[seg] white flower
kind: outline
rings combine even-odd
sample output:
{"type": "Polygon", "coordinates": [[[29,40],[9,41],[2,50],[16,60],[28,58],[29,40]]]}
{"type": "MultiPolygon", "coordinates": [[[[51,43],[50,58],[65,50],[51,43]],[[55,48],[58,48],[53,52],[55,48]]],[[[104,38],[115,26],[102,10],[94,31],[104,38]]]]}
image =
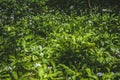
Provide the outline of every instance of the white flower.
{"type": "Polygon", "coordinates": [[[44,55],[45,54],[41,52],[40,55],[41,56],[43,57],[44,55]]]}
{"type": "Polygon", "coordinates": [[[13,20],[14,20],[14,16],[13,14],[10,18],[13,20]]]}
{"type": "Polygon", "coordinates": [[[92,24],[93,23],[90,19],[88,22],[88,23],[92,24]]]}
{"type": "Polygon", "coordinates": [[[40,51],[42,48],[41,44],[39,47],[40,51]]]}
{"type": "Polygon", "coordinates": [[[106,22],[103,22],[103,24],[106,24],[106,22]]]}
{"type": "Polygon", "coordinates": [[[41,67],[42,65],[38,63],[35,63],[34,66],[37,67],[41,67]]]}
{"type": "Polygon", "coordinates": [[[32,25],[32,22],[30,22],[29,25],[32,25]]]}
{"type": "Polygon", "coordinates": [[[52,66],[48,66],[48,69],[52,69],[52,66]]]}
{"type": "Polygon", "coordinates": [[[108,9],[102,9],[103,12],[112,12],[112,10],[108,9]]]}
{"type": "Polygon", "coordinates": [[[98,71],[97,76],[103,76],[104,74],[105,73],[99,72],[98,71]]]}
{"type": "Polygon", "coordinates": [[[75,6],[70,6],[70,9],[73,9],[74,7],[75,6]]]}
{"type": "Polygon", "coordinates": [[[9,66],[7,66],[3,69],[7,70],[11,70],[13,69],[9,66]]]}
{"type": "Polygon", "coordinates": [[[116,73],[112,72],[110,72],[114,75],[116,73]]]}

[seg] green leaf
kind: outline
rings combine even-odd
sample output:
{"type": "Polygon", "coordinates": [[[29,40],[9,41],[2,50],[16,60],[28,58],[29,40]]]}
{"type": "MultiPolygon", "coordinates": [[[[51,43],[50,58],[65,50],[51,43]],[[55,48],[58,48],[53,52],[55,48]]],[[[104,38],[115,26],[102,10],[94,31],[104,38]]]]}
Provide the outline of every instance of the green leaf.
{"type": "Polygon", "coordinates": [[[12,75],[14,79],[14,80],[18,80],[18,76],[17,72],[13,71],[12,70],[12,75]]]}

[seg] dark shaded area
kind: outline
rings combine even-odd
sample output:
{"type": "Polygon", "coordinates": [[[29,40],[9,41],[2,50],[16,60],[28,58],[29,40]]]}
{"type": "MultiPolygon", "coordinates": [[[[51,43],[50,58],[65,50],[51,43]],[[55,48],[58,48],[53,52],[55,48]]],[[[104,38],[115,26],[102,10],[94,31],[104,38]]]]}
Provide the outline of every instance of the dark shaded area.
{"type": "Polygon", "coordinates": [[[41,1],[37,0],[32,0],[34,1],[27,0],[23,1],[25,0],[10,0],[12,1],[1,0],[0,3],[0,20],[2,24],[14,24],[17,20],[21,20],[19,19],[26,16],[34,15],[38,15],[48,13],[56,13],[54,12],[59,11],[63,13],[67,13],[69,15],[72,13],[79,14],[77,15],[82,14],[87,14],[91,12],[95,12],[95,13],[99,12],[102,13],[107,12],[112,13],[119,14],[120,10],[120,0],[39,0],[41,1]]]}
{"type": "Polygon", "coordinates": [[[70,14],[70,12],[75,10],[76,12],[77,10],[77,14],[79,14],[84,11],[88,13],[91,11],[96,12],[96,11],[101,12],[102,12],[103,9],[109,9],[113,11],[113,13],[116,12],[114,13],[119,13],[120,9],[120,0],[48,0],[47,4],[50,8],[51,9],[60,10],[65,12],[69,14],[70,14]]]}

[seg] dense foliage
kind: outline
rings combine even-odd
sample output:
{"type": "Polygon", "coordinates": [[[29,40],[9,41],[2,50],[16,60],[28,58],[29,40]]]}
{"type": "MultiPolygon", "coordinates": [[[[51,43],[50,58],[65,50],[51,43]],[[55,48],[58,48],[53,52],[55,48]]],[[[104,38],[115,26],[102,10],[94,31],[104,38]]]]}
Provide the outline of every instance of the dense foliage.
{"type": "MultiPolygon", "coordinates": [[[[94,13],[86,9],[90,14],[84,14],[85,4],[83,5],[84,10],[80,13],[76,15],[76,10],[67,9],[68,12],[64,11],[58,11],[61,6],[56,0],[52,1],[53,0],[24,0],[26,1],[20,0],[0,0],[0,18],[1,16],[0,23],[0,80],[119,80],[120,78],[120,15],[111,13],[111,11],[102,11],[102,13],[98,11],[94,13]],[[51,1],[57,5],[57,4],[60,6],[56,7],[51,6],[49,1],[51,1]],[[59,8],[56,12],[55,8],[59,8]]],[[[68,0],[68,2],[73,1],[74,5],[75,4],[79,3],[72,0],[68,0]]],[[[61,0],[61,4],[65,1],[61,0]]],[[[75,1],[81,1],[77,0],[75,1]]],[[[95,0],[98,1],[100,0],[95,0]]]]}

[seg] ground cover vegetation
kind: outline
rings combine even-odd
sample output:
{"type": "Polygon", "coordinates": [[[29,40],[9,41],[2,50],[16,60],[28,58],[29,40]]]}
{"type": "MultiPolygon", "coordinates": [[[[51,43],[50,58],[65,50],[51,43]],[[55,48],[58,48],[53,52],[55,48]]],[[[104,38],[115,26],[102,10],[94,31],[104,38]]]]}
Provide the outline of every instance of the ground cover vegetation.
{"type": "Polygon", "coordinates": [[[119,0],[88,0],[0,0],[0,80],[119,80],[120,78],[120,18],[120,14],[119,8],[120,10],[119,0]]]}

